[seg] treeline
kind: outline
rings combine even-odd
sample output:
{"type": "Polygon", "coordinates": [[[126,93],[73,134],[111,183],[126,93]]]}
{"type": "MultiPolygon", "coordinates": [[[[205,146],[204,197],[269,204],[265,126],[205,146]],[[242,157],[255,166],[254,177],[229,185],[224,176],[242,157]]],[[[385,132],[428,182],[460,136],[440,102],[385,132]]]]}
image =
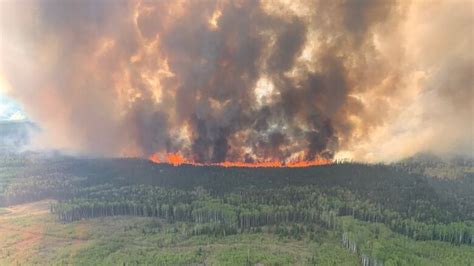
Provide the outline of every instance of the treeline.
{"type": "MultiPolygon", "coordinates": [[[[63,156],[52,156],[45,158],[38,158],[34,155],[28,155],[28,166],[23,170],[17,183],[21,183],[32,176],[39,179],[48,179],[52,176],[62,176],[65,180],[74,177],[81,177],[85,178],[77,185],[81,187],[92,187],[107,184],[111,184],[116,187],[140,185],[156,186],[190,191],[199,186],[203,187],[212,195],[221,197],[230,193],[237,193],[251,188],[266,189],[282,189],[289,186],[300,187],[313,185],[319,187],[331,188],[337,186],[349,190],[360,198],[377,204],[383,209],[388,209],[396,211],[404,217],[419,216],[415,218],[424,222],[435,221],[445,223],[474,219],[474,207],[472,195],[469,191],[470,185],[474,184],[474,177],[460,185],[459,181],[448,180],[442,183],[435,182],[419,173],[410,173],[402,167],[378,164],[374,165],[355,163],[343,163],[322,166],[302,168],[244,168],[200,167],[185,165],[178,167],[162,164],[157,164],[141,159],[80,159],[63,156]],[[427,212],[425,206],[426,201],[430,205],[427,212]],[[429,209],[443,210],[437,212],[429,209]]],[[[55,198],[55,194],[42,193],[43,197],[55,198]]],[[[12,200],[10,204],[21,203],[12,200]]]]}
{"type": "Polygon", "coordinates": [[[226,234],[251,230],[264,226],[296,223],[301,224],[316,224],[333,229],[338,229],[339,217],[350,216],[361,221],[385,224],[394,231],[417,240],[439,240],[459,244],[472,244],[473,234],[474,206],[472,198],[472,187],[474,179],[469,175],[460,180],[434,180],[415,173],[409,174],[403,167],[395,166],[348,163],[315,167],[291,169],[287,168],[261,169],[182,166],[178,167],[156,164],[141,159],[76,159],[67,157],[39,159],[32,155],[24,163],[29,165],[0,191],[0,205],[10,205],[45,199],[57,199],[58,203],[50,207],[60,220],[67,222],[93,217],[124,215],[159,217],[171,222],[180,221],[193,223],[195,233],[209,233],[226,234]]]}
{"type": "Polygon", "coordinates": [[[414,208],[402,213],[386,208],[381,204],[375,204],[348,189],[340,187],[294,186],[266,189],[252,188],[224,194],[213,194],[201,187],[193,190],[185,190],[147,185],[130,185],[118,187],[116,184],[108,183],[91,186],[83,186],[88,179],[71,176],[53,175],[48,178],[37,176],[23,179],[19,182],[10,184],[0,198],[6,205],[18,204],[48,198],[60,201],[50,209],[63,221],[68,222],[88,218],[122,215],[160,217],[172,222],[177,221],[191,222],[202,225],[197,227],[197,232],[209,232],[215,230],[222,232],[235,232],[263,226],[288,223],[317,223],[331,228],[335,226],[336,216],[351,216],[359,220],[369,222],[380,222],[387,225],[394,231],[417,240],[439,240],[454,243],[472,244],[474,236],[472,223],[467,221],[446,223],[442,220],[436,220],[447,210],[438,208],[429,201],[418,200],[413,203],[414,208]]]}
{"type": "Polygon", "coordinates": [[[350,237],[348,233],[344,231],[342,234],[342,243],[344,247],[353,253],[357,253],[359,257],[363,266],[383,266],[383,262],[376,259],[361,252],[362,251],[358,248],[358,244],[357,241],[356,241],[350,237]]]}
{"type": "Polygon", "coordinates": [[[359,197],[378,204],[383,208],[394,210],[406,217],[417,215],[417,211],[426,209],[417,205],[421,202],[427,202],[435,208],[444,211],[427,213],[417,218],[427,222],[434,220],[446,223],[474,219],[474,206],[468,193],[458,193],[460,189],[466,190],[466,186],[457,186],[453,189],[439,191],[438,186],[445,187],[458,183],[454,180],[441,184],[434,184],[431,179],[418,173],[411,173],[400,167],[380,164],[343,163],[321,166],[302,168],[246,168],[198,167],[186,165],[176,167],[164,164],[156,164],[145,160],[135,159],[91,159],[89,160],[71,160],[59,165],[64,165],[64,170],[69,174],[77,176],[89,176],[84,186],[93,186],[106,183],[112,183],[118,186],[143,184],[190,191],[199,186],[203,187],[213,195],[220,196],[252,188],[267,189],[282,189],[289,186],[315,186],[329,188],[337,186],[349,190],[359,197]]]}
{"type": "Polygon", "coordinates": [[[56,199],[66,199],[77,193],[80,188],[75,186],[76,180],[73,178],[65,178],[61,176],[53,176],[49,178],[43,178],[36,176],[31,177],[21,179],[21,182],[14,182],[8,185],[0,196],[0,198],[5,206],[12,205],[36,201],[49,198],[56,199]]]}
{"type": "Polygon", "coordinates": [[[164,218],[170,222],[181,221],[196,224],[196,232],[232,233],[255,229],[262,226],[295,223],[321,225],[327,228],[336,230],[340,228],[339,216],[350,216],[361,221],[384,223],[393,230],[416,240],[439,240],[459,244],[473,244],[474,234],[474,227],[472,223],[466,222],[458,222],[446,224],[438,223],[428,223],[405,217],[394,211],[385,209],[366,200],[362,200],[348,190],[339,187],[324,189],[313,186],[263,190],[253,189],[229,194],[222,197],[214,197],[200,189],[192,191],[187,191],[142,185],[138,186],[115,188],[111,186],[105,186],[84,190],[80,197],[56,203],[51,206],[51,210],[61,221],[70,222],[82,219],[106,216],[127,215],[164,218]]]}

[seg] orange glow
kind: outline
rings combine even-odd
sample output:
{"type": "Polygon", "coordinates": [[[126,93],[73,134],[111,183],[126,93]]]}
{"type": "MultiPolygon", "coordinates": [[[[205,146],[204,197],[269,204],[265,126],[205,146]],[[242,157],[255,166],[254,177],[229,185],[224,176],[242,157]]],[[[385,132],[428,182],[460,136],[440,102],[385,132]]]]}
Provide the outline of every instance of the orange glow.
{"type": "Polygon", "coordinates": [[[278,161],[258,162],[251,163],[241,162],[232,162],[226,161],[224,162],[223,162],[215,164],[215,165],[223,167],[267,167],[265,168],[272,167],[282,167],[282,163],[278,161]]]}
{"type": "Polygon", "coordinates": [[[295,168],[309,167],[314,166],[331,164],[332,160],[319,158],[311,161],[295,161],[291,162],[269,161],[247,162],[231,161],[227,161],[216,163],[198,163],[187,159],[178,153],[173,153],[163,156],[167,160],[160,160],[160,157],[158,153],[156,153],[149,157],[149,160],[155,163],[164,163],[176,166],[184,165],[203,166],[233,167],[252,168],[278,168],[282,167],[295,168]]]}
{"type": "Polygon", "coordinates": [[[155,163],[160,163],[160,161],[158,157],[158,154],[154,153],[156,154],[154,154],[151,156],[150,156],[149,160],[155,163]]]}
{"type": "Polygon", "coordinates": [[[218,21],[222,14],[221,10],[215,10],[208,22],[211,29],[214,30],[218,28],[218,21]]]}
{"type": "Polygon", "coordinates": [[[167,159],[168,163],[174,165],[174,166],[178,166],[186,162],[184,158],[179,154],[169,154],[167,157],[167,159]]]}
{"type": "Polygon", "coordinates": [[[328,159],[318,158],[312,161],[299,161],[286,163],[286,167],[294,168],[301,167],[307,167],[314,166],[331,164],[332,162],[332,161],[328,159]]]}

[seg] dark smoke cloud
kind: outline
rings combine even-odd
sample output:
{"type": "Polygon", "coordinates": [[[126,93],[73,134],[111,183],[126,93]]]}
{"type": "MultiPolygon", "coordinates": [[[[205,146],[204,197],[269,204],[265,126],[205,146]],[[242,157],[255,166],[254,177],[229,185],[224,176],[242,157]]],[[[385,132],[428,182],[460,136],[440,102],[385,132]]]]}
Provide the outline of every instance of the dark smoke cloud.
{"type": "MultiPolygon", "coordinates": [[[[292,1],[285,4],[278,1],[61,1],[46,0],[42,1],[3,1],[0,5],[2,40],[0,48],[0,74],[10,87],[8,93],[23,103],[27,113],[45,129],[45,136],[57,146],[100,154],[145,156],[179,152],[187,158],[200,162],[279,160],[313,160],[319,158],[332,159],[337,153],[350,152],[354,158],[364,160],[389,160],[425,149],[437,136],[419,146],[419,150],[400,150],[399,142],[393,141],[381,151],[381,142],[394,139],[406,139],[408,131],[436,127],[434,122],[426,122],[435,112],[427,102],[427,91],[431,91],[443,111],[455,105],[461,112],[456,127],[467,121],[472,125],[472,92],[472,56],[460,60],[468,45],[460,46],[454,56],[432,61],[426,59],[442,53],[462,37],[456,35],[448,42],[424,52],[412,53],[407,45],[416,39],[407,31],[423,9],[418,3],[367,0],[355,1],[292,1]],[[421,121],[402,123],[407,115],[401,107],[411,105],[422,108],[421,121]],[[430,75],[420,86],[420,73],[430,75]]],[[[437,17],[420,45],[427,45],[445,34],[439,31],[452,18],[443,11],[451,6],[445,2],[443,8],[431,10],[437,17]]],[[[467,32],[466,24],[472,23],[472,14],[463,13],[459,31],[467,32]]],[[[472,134],[464,134],[459,138],[472,142],[472,134]]],[[[472,36],[462,36],[468,40],[472,45],[472,36]]],[[[443,114],[447,119],[455,114],[443,114]]]]}

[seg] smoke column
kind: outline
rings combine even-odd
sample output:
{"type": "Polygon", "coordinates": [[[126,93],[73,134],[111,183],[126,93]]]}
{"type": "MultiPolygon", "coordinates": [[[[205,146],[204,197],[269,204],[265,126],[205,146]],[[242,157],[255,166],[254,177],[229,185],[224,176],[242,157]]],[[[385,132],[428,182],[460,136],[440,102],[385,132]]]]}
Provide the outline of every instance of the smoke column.
{"type": "Polygon", "coordinates": [[[177,153],[197,163],[278,161],[284,162],[321,159],[348,158],[365,161],[391,161],[423,151],[473,153],[473,3],[469,1],[384,1],[362,0],[332,1],[112,1],[73,0],[15,1],[0,1],[0,88],[21,103],[29,117],[45,130],[36,140],[36,146],[60,148],[109,156],[158,156],[177,153]]]}

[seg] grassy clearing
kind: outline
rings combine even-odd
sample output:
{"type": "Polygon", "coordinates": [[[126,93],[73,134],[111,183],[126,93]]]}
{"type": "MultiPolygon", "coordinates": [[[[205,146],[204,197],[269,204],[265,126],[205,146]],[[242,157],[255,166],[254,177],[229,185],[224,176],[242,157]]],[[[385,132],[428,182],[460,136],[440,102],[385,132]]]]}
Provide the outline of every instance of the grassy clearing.
{"type": "MultiPolygon", "coordinates": [[[[56,221],[54,217],[47,212],[47,202],[37,202],[39,203],[20,205],[10,209],[0,219],[0,265],[23,264],[63,264],[94,265],[143,264],[176,265],[202,264],[211,265],[236,265],[248,263],[254,264],[275,265],[306,264],[316,253],[317,245],[303,240],[297,240],[287,239],[279,240],[277,236],[267,233],[252,233],[219,237],[203,235],[197,236],[191,236],[183,233],[184,224],[167,224],[152,218],[130,217],[111,217],[79,221],[74,223],[64,224],[56,221]]],[[[340,252],[344,253],[354,261],[354,257],[342,248],[340,252]]]]}
{"type": "Polygon", "coordinates": [[[350,253],[341,246],[339,242],[329,241],[320,245],[315,248],[315,254],[313,260],[316,264],[321,265],[337,265],[346,266],[357,265],[360,263],[358,257],[355,255],[350,253]]]}
{"type": "MultiPolygon", "coordinates": [[[[303,241],[291,241],[279,242],[277,238],[271,234],[263,233],[232,235],[224,237],[202,236],[190,236],[183,234],[179,231],[180,224],[161,224],[158,230],[152,230],[153,221],[136,221],[141,224],[130,229],[124,226],[122,231],[117,231],[113,236],[102,238],[98,233],[94,233],[95,237],[102,240],[82,250],[73,260],[80,264],[88,264],[99,261],[106,265],[115,265],[122,262],[129,264],[147,264],[179,265],[200,264],[204,263],[208,265],[239,265],[248,263],[252,264],[277,265],[304,264],[312,254],[312,245],[303,241]]],[[[121,221],[129,218],[114,218],[114,221],[121,221]]],[[[103,222],[108,223],[112,218],[103,218],[103,222]]]]}
{"type": "MultiPolygon", "coordinates": [[[[194,264],[217,265],[353,265],[359,264],[359,258],[341,246],[339,234],[331,231],[320,230],[311,239],[304,237],[299,240],[268,233],[267,227],[260,232],[223,236],[211,236],[205,235],[193,236],[185,233],[187,224],[181,223],[170,224],[153,218],[133,217],[112,217],[84,220],[66,224],[59,222],[47,212],[48,201],[37,202],[37,203],[21,205],[12,208],[2,209],[3,213],[0,217],[0,265],[31,264],[120,265],[152,264],[157,265],[187,265],[194,264]]],[[[362,251],[366,254],[384,260],[384,265],[471,265],[474,260],[473,248],[465,245],[456,246],[438,241],[415,241],[390,231],[384,224],[372,224],[356,221],[349,217],[344,217],[344,226],[359,238],[362,251]]]]}

